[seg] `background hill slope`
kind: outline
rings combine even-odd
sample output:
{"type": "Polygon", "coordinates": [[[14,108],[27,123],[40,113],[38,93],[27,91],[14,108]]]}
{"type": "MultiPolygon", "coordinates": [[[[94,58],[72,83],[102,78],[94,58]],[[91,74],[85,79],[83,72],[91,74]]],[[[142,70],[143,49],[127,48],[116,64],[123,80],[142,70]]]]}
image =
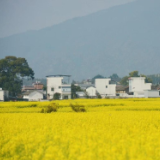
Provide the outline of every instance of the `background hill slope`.
{"type": "Polygon", "coordinates": [[[43,77],[50,74],[69,74],[73,75],[73,78],[88,78],[92,77],[98,73],[108,76],[113,73],[117,73],[122,76],[133,70],[139,70],[141,74],[159,73],[160,63],[159,64],[160,55],[160,0],[139,0],[134,2],[104,10],[84,17],[75,18],[54,26],[35,31],[30,31],[23,33],[0,39],[0,58],[3,58],[8,55],[14,55],[20,57],[25,57],[35,72],[37,77],[43,77]]]}

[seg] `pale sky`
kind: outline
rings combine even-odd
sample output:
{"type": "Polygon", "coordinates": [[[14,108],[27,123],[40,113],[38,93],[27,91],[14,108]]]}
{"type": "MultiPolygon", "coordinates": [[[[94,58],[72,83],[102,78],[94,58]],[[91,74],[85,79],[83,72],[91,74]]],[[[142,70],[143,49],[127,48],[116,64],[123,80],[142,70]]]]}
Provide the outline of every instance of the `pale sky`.
{"type": "Polygon", "coordinates": [[[94,12],[111,7],[115,5],[118,5],[130,2],[135,0],[0,0],[0,37],[3,37],[18,33],[25,32],[29,30],[38,30],[46,27],[51,26],[72,18],[87,15],[94,12]]]}

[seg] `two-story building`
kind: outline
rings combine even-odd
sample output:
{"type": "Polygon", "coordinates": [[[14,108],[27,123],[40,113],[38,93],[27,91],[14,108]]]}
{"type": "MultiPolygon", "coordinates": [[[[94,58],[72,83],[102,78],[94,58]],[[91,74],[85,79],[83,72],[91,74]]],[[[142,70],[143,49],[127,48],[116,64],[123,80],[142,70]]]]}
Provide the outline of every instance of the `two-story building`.
{"type": "Polygon", "coordinates": [[[59,93],[60,95],[60,99],[71,99],[71,84],[69,84],[69,78],[72,76],[68,75],[48,75],[50,76],[46,76],[47,80],[47,99],[53,99],[55,93],[59,93]]]}
{"type": "Polygon", "coordinates": [[[129,80],[129,92],[134,94],[132,95],[135,97],[144,97],[145,91],[147,90],[151,90],[151,87],[152,83],[145,83],[145,77],[130,77],[129,80]]]}
{"type": "Polygon", "coordinates": [[[97,91],[102,97],[102,98],[116,96],[116,84],[112,84],[110,83],[111,79],[109,78],[104,78],[102,79],[96,79],[95,82],[95,87],[97,91]]]}

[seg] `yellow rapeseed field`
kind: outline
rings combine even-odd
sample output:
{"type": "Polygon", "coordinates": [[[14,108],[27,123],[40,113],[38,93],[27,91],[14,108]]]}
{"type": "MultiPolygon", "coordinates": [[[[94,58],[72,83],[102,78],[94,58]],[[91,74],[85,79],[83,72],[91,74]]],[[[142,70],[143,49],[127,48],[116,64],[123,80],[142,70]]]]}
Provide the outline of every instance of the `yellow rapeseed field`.
{"type": "Polygon", "coordinates": [[[49,114],[44,113],[40,113],[41,109],[53,102],[0,102],[0,159],[5,160],[160,160],[160,99],[106,99],[102,100],[98,99],[84,100],[70,100],[54,101],[59,107],[58,112],[53,112],[49,114]],[[80,104],[85,106],[88,112],[73,112],[69,104],[80,104]]]}

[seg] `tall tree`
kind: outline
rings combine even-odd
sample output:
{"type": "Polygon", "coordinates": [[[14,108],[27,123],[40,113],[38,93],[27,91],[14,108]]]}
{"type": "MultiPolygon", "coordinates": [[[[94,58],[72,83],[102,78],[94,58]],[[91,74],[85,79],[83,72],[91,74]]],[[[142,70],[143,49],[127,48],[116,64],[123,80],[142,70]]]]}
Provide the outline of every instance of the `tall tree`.
{"type": "Polygon", "coordinates": [[[128,80],[129,76],[126,76],[122,78],[120,82],[120,84],[125,86],[128,85],[128,80]]]}
{"type": "Polygon", "coordinates": [[[137,71],[133,71],[129,73],[129,77],[139,77],[139,72],[137,71]]]}
{"type": "Polygon", "coordinates": [[[83,90],[78,86],[75,86],[72,82],[71,87],[71,97],[72,99],[77,98],[76,92],[81,91],[83,90]]]}
{"type": "Polygon", "coordinates": [[[61,96],[61,94],[59,93],[55,93],[53,96],[54,101],[55,100],[59,100],[61,96]]]}
{"type": "Polygon", "coordinates": [[[120,81],[122,79],[115,73],[110,76],[111,80],[116,82],[116,83],[120,81]]]}
{"type": "Polygon", "coordinates": [[[34,79],[34,74],[33,70],[29,67],[27,60],[24,58],[18,58],[14,56],[8,56],[3,59],[0,60],[0,87],[4,89],[4,90],[8,90],[12,96],[16,96],[20,93],[21,93],[22,82],[22,78],[26,77],[29,78],[34,79]]]}

